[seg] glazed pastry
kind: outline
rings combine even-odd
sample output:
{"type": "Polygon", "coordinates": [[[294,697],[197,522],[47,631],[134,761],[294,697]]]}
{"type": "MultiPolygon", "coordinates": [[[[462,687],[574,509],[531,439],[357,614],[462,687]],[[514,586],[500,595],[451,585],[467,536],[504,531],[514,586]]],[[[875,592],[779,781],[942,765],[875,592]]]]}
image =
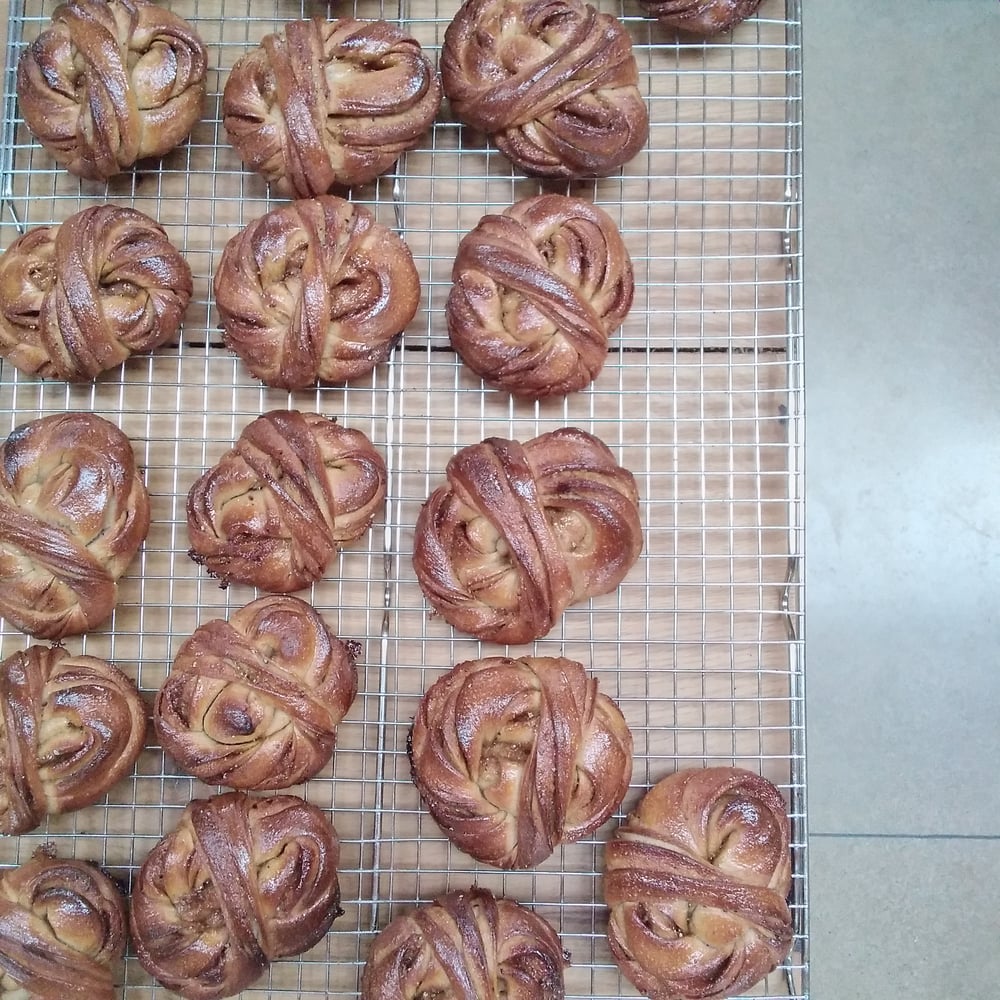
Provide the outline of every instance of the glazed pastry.
{"type": "Polygon", "coordinates": [[[411,731],[410,756],[414,780],[428,809],[450,841],[477,860],[501,868],[528,868],[543,862],[560,844],[576,841],[600,827],[619,806],[627,790],[632,770],[632,736],[617,704],[600,692],[581,664],[565,658],[533,657],[512,658],[498,656],[460,663],[434,683],[422,699],[411,731]]]}
{"type": "Polygon", "coordinates": [[[207,64],[205,46],[191,25],[162,6],[142,0],[70,0],[54,9],[51,26],[24,50],[17,67],[16,89],[25,125],[60,165],[82,178],[105,180],[146,158],[164,155],[185,140],[202,114],[207,64]]]}
{"type": "Polygon", "coordinates": [[[291,596],[267,596],[251,603],[226,620],[216,619],[203,624],[183,643],[156,700],[153,719],[162,746],[183,768],[206,783],[255,790],[285,789],[315,775],[333,757],[337,726],[352,703],[357,689],[355,658],[360,651],[359,643],[341,643],[310,604],[291,596]]]}
{"type": "Polygon", "coordinates": [[[39,849],[31,860],[19,867],[0,872],[0,996],[20,1000],[114,1000],[126,948],[128,919],[125,899],[117,885],[96,866],[84,861],[58,859],[39,849]]]}
{"type": "Polygon", "coordinates": [[[185,809],[175,829],[155,845],[140,868],[131,895],[131,932],[140,964],[158,982],[188,1000],[211,1000],[236,994],[258,981],[272,961],[304,952],[321,940],[341,911],[338,875],[339,843],[334,827],[318,808],[292,795],[252,798],[236,791],[193,801],[185,809]]]}
{"type": "Polygon", "coordinates": [[[756,12],[762,0],[640,0],[640,4],[649,15],[656,18],[667,27],[683,32],[701,36],[711,36],[728,31],[756,12]]]}
{"type": "Polygon", "coordinates": [[[37,827],[46,816],[74,811],[96,801],[131,770],[144,745],[146,710],[134,683],[108,661],[85,655],[72,655],[64,648],[35,645],[0,662],[0,834],[23,834],[37,827]]]}
{"type": "Polygon", "coordinates": [[[0,448],[0,614],[19,629],[36,637],[56,640],[96,628],[109,618],[118,599],[118,581],[147,535],[149,524],[149,499],[128,438],[118,427],[93,413],[71,412],[41,418],[15,428],[0,448]]]}
{"type": "Polygon", "coordinates": [[[301,198],[326,193],[334,187],[364,184],[389,170],[402,153],[418,144],[430,127],[441,102],[439,77],[417,41],[392,23],[344,18],[333,20],[317,18],[288,22],[281,33],[265,35],[259,47],[237,60],[226,83],[222,103],[223,122],[230,142],[248,167],[260,173],[283,194],[301,198]]]}
{"type": "Polygon", "coordinates": [[[250,584],[267,591],[282,593],[298,590],[319,579],[339,547],[365,534],[382,506],[388,481],[384,460],[363,432],[349,429],[320,414],[274,410],[246,425],[233,449],[194,483],[187,497],[187,515],[192,557],[226,586],[233,581],[250,584]]]}
{"type": "Polygon", "coordinates": [[[334,196],[325,195],[280,206],[251,224],[227,243],[215,275],[214,289],[228,347],[239,355],[252,374],[268,385],[289,390],[302,389],[321,381],[346,382],[364,375],[387,358],[407,324],[413,319],[420,299],[420,281],[409,249],[400,237],[377,222],[368,209],[334,196]]]}
{"type": "Polygon", "coordinates": [[[486,134],[513,163],[529,174],[554,177],[585,177],[609,175],[633,158],[646,143],[649,128],[647,108],[638,88],[638,71],[629,34],[615,17],[579,0],[465,0],[446,31],[441,58],[442,83],[451,108],[460,121],[486,134]]]}
{"type": "Polygon", "coordinates": [[[562,1000],[565,994],[564,969],[569,961],[554,930],[541,918],[512,900],[494,897],[487,889],[475,887],[465,891],[449,892],[432,903],[419,906],[394,918],[374,939],[361,979],[360,1000],[420,1000],[427,997],[523,1000],[562,1000]]]}
{"type": "Polygon", "coordinates": [[[59,225],[32,229],[12,243],[0,258],[0,355],[26,374],[72,381],[91,380],[105,371],[118,367],[134,353],[153,351],[175,335],[192,294],[192,272],[157,222],[135,209],[102,204],[76,213],[59,225]]]}
{"type": "Polygon", "coordinates": [[[500,215],[488,215],[461,241],[452,274],[454,284],[447,301],[446,314],[452,346],[470,368],[490,384],[531,400],[582,390],[598,375],[607,357],[609,336],[621,323],[633,302],[634,282],[630,256],[614,223],[604,211],[581,199],[557,194],[547,194],[522,200],[500,215]]]}
{"type": "Polygon", "coordinates": [[[789,824],[782,796],[771,783],[756,774],[733,767],[683,770],[660,781],[648,792],[606,845],[604,891],[610,914],[608,932],[612,953],[627,978],[651,1000],[721,999],[743,993],[777,967],[788,954],[794,933],[786,899],[791,887],[789,824]]]}
{"type": "Polygon", "coordinates": [[[643,544],[634,476],[618,465],[604,442],[581,430],[567,426],[524,443],[495,438],[462,449],[447,463],[447,484],[438,488],[421,508],[415,528],[414,566],[419,584],[434,609],[455,628],[482,640],[504,643],[527,643],[548,633],[567,606],[616,589],[637,559],[643,544]]]}

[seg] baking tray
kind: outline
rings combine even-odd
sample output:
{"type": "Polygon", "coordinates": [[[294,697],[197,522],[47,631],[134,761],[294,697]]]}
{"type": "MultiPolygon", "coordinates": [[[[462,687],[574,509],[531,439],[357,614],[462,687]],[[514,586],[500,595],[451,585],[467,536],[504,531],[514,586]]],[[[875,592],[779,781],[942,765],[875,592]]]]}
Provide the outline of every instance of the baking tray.
{"type": "MultiPolygon", "coordinates": [[[[359,696],[342,724],[334,762],[295,792],[330,810],[343,843],[343,913],[325,940],[298,959],[277,962],[246,998],[354,997],[371,938],[392,915],[450,889],[478,883],[530,905],[556,927],[573,959],[565,981],[570,998],[635,996],[609,956],[600,881],[603,845],[617,821],[651,783],[679,767],[734,763],[766,775],[784,791],[793,823],[795,944],[787,961],[750,995],[805,998],[808,994],[804,701],[801,602],[802,483],[800,97],[800,0],[765,0],[758,15],[714,42],[681,42],[644,17],[633,0],[597,4],[622,18],[633,39],[652,124],[649,146],[616,177],[567,185],[524,179],[478,136],[457,126],[446,104],[425,141],[385,177],[351,194],[407,238],[425,293],[420,310],[388,362],[362,381],[290,394],[260,386],[222,346],[211,290],[212,274],[228,237],[278,202],[225,144],[218,97],[230,66],[266,33],[302,15],[384,17],[407,26],[436,61],[456,0],[314,5],[276,0],[175,0],[169,6],[196,25],[210,52],[209,102],[189,142],[161,161],[106,183],[81,182],[58,169],[22,126],[14,94],[14,66],[21,50],[48,22],[52,3],[16,0],[9,7],[0,163],[0,248],[22,231],[103,201],[132,205],[159,219],[192,266],[196,290],[177,341],[83,387],[38,382],[0,363],[0,432],[45,413],[92,409],[119,424],[131,436],[151,493],[154,525],[122,583],[119,606],[108,626],[65,646],[109,658],[131,674],[151,700],[181,642],[202,620],[226,615],[257,595],[244,585],[223,590],[188,558],[184,500],[189,486],[259,412],[278,407],[315,408],[367,433],[387,458],[390,479],[385,513],[368,536],[341,553],[325,579],[304,593],[341,636],[362,642],[359,696]],[[616,820],[529,872],[502,873],[477,864],[447,843],[421,806],[409,776],[405,740],[419,696],[454,662],[502,650],[456,634],[428,612],[409,562],[415,516],[455,450],[489,435],[528,438],[569,423],[598,434],[638,479],[646,537],[643,555],[618,592],[572,608],[533,651],[581,659],[623,708],[636,740],[633,782],[616,820]],[[595,385],[564,400],[527,404],[481,386],[449,349],[443,311],[456,244],[481,216],[544,189],[579,194],[603,206],[619,224],[636,266],[636,300],[595,385]]],[[[186,777],[152,743],[104,803],[50,821],[32,835],[0,840],[0,865],[23,863],[40,844],[105,865],[126,882],[191,797],[213,791],[186,777]]],[[[131,956],[126,962],[123,1000],[166,996],[131,956]]],[[[24,636],[0,622],[2,656],[28,645],[24,636]]]]}

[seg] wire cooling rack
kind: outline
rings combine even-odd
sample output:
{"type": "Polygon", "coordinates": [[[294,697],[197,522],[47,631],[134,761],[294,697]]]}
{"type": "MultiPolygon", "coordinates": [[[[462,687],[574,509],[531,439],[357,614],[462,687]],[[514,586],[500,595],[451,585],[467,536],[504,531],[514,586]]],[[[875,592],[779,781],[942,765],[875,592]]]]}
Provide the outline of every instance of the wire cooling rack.
{"type": "MultiPolygon", "coordinates": [[[[351,194],[409,241],[423,281],[423,305],[388,362],[361,382],[289,394],[256,384],[222,346],[210,282],[226,240],[274,204],[263,181],[244,170],[221,130],[218,94],[235,59],[289,19],[305,15],[384,17],[407,26],[435,59],[458,0],[402,0],[327,7],[274,0],[174,0],[170,7],[196,25],[210,52],[209,101],[191,140],[162,161],[103,184],[78,181],[59,169],[22,126],[14,92],[14,66],[21,50],[48,22],[51,3],[13,0],[10,7],[0,163],[0,248],[29,226],[53,222],[96,202],[128,203],[159,219],[192,266],[196,291],[177,342],[82,387],[39,382],[0,364],[0,431],[55,410],[95,410],[120,425],[132,439],[150,489],[154,524],[123,582],[119,606],[109,626],[65,644],[122,665],[151,700],[180,644],[202,620],[227,615],[256,595],[243,585],[222,590],[188,559],[184,501],[189,486],[257,414],[277,406],[319,410],[367,433],[387,458],[391,482],[384,516],[366,538],[349,547],[307,595],[340,635],[363,643],[359,696],[342,724],[333,764],[295,791],[331,811],[341,839],[344,911],[325,940],[299,959],[277,962],[246,998],[354,997],[371,938],[394,913],[475,881],[532,906],[555,926],[572,956],[566,991],[572,998],[633,996],[607,949],[600,879],[603,847],[615,821],[529,872],[503,874],[475,863],[447,843],[421,806],[409,776],[405,739],[420,695],[450,664],[499,650],[460,636],[428,613],[410,564],[415,516],[455,450],[491,434],[524,439],[569,423],[597,433],[638,478],[646,533],[644,555],[617,593],[574,607],[534,650],[580,659],[620,704],[635,735],[635,767],[623,814],[655,780],[684,765],[735,764],[763,773],[784,790],[793,824],[795,942],[790,958],[751,995],[806,998],[808,974],[801,599],[802,433],[800,248],[800,0],[765,0],[758,15],[716,41],[682,43],[642,15],[634,0],[601,0],[600,6],[620,16],[632,35],[652,124],[649,146],[616,177],[552,188],[589,197],[616,218],[633,258],[638,285],[634,305],[594,386],[564,400],[530,405],[483,387],[450,352],[443,313],[456,244],[481,216],[543,189],[452,119],[446,104],[422,146],[403,157],[394,173],[351,194]]],[[[102,863],[126,882],[192,796],[211,793],[150,746],[104,803],[52,820],[32,835],[0,841],[0,865],[23,863],[40,843],[102,863]]],[[[165,996],[130,955],[125,967],[124,1000],[165,996]]],[[[25,637],[0,622],[0,652],[5,656],[27,644],[25,637]]]]}

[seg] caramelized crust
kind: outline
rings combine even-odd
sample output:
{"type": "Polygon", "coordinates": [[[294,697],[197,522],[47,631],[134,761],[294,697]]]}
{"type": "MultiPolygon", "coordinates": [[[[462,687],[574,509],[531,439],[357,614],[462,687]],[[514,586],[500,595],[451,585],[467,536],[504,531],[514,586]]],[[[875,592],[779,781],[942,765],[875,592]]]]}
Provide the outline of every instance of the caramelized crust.
{"type": "Polygon", "coordinates": [[[763,777],[740,769],[721,767],[680,771],[662,780],[648,792],[606,846],[604,890],[610,913],[608,932],[611,950],[626,977],[652,1000],[721,999],[743,993],[773,970],[787,956],[792,940],[792,921],[786,901],[791,885],[789,825],[784,802],[778,790],[763,777]]]}
{"type": "Polygon", "coordinates": [[[338,197],[325,195],[280,206],[254,222],[226,244],[214,282],[216,302],[222,318],[226,345],[241,357],[251,373],[270,386],[292,390],[305,388],[321,381],[345,382],[361,377],[385,360],[416,312],[420,297],[420,282],[409,248],[399,236],[380,224],[368,210],[338,197]]]}
{"type": "Polygon", "coordinates": [[[140,963],[158,982],[189,1000],[213,1000],[234,995],[258,981],[272,961],[304,952],[322,939],[339,913],[339,842],[333,826],[319,809],[290,794],[254,799],[236,791],[190,802],[175,828],[152,849],[140,869],[131,896],[131,932],[140,963]]]}
{"type": "Polygon", "coordinates": [[[429,128],[440,106],[441,92],[438,76],[417,41],[389,22],[317,18],[288,22],[281,33],[266,35],[258,48],[237,60],[223,90],[222,114],[228,138],[247,166],[265,176],[282,194],[302,198],[325,193],[335,186],[364,184],[389,170],[402,153],[418,144],[429,128]]]}
{"type": "Polygon", "coordinates": [[[153,718],[162,746],[182,767],[206,783],[253,790],[285,789],[315,775],[330,759],[335,748],[337,726],[352,703],[358,687],[355,660],[361,646],[337,640],[313,607],[293,596],[268,596],[253,602],[236,612],[228,621],[217,619],[203,624],[184,642],[156,699],[153,718]]]}
{"type": "Polygon", "coordinates": [[[560,844],[575,841],[592,832],[612,815],[627,791],[632,769],[632,736],[618,706],[599,690],[580,663],[560,657],[491,657],[461,663],[435,682],[422,699],[412,729],[410,752],[414,780],[428,809],[449,840],[477,860],[501,868],[529,868],[545,860],[560,844]]]}
{"type": "Polygon", "coordinates": [[[618,19],[580,0],[465,0],[446,31],[441,60],[442,83],[454,114],[464,123],[486,134],[513,163],[528,174],[556,177],[608,176],[639,153],[648,138],[648,112],[638,88],[638,71],[629,36],[618,19]]]}
{"type": "Polygon", "coordinates": [[[461,450],[447,463],[447,484],[437,488],[420,510],[416,524],[413,562],[419,584],[431,604],[454,628],[483,640],[505,643],[527,643],[548,633],[568,605],[615,590],[637,559],[643,544],[634,476],[618,465],[604,442],[579,429],[566,427],[524,443],[494,437],[461,450]]]}
{"type": "Polygon", "coordinates": [[[607,356],[609,335],[621,324],[633,301],[634,283],[631,260],[615,224],[605,212],[583,199],[548,193],[520,201],[500,215],[488,215],[461,241],[452,274],[454,285],[447,301],[446,316],[452,345],[468,366],[485,380],[520,397],[536,399],[573,392],[585,387],[599,374],[607,356]]]}
{"type": "Polygon", "coordinates": [[[274,410],[246,425],[233,449],[193,484],[187,498],[187,516],[192,556],[225,586],[234,580],[277,593],[296,591],[319,579],[339,547],[366,533],[384,502],[387,479],[385,462],[362,431],[348,429],[321,414],[274,410]]]}
{"type": "Polygon", "coordinates": [[[142,0],[70,0],[54,9],[51,26],[25,49],[18,63],[16,85],[20,108],[27,126],[49,153],[72,173],[88,179],[105,180],[147,157],[161,156],[183,142],[202,114],[207,60],[204,45],[190,24],[161,6],[142,0]]]}
{"type": "Polygon", "coordinates": [[[21,1000],[115,1000],[115,984],[126,949],[128,919],[125,899],[116,885],[96,866],[84,861],[56,859],[41,850],[27,864],[0,873],[0,996],[21,1000]]]}
{"type": "Polygon", "coordinates": [[[134,458],[131,443],[118,427],[95,414],[71,412],[44,417],[17,427],[0,447],[0,614],[22,631],[41,638],[58,639],[98,627],[110,616],[118,597],[117,583],[145,538],[149,527],[149,497],[134,458]]]}
{"type": "Polygon", "coordinates": [[[126,361],[132,354],[153,351],[175,335],[192,294],[192,277],[189,267],[156,221],[131,208],[101,204],[76,213],[59,225],[32,229],[9,246],[0,258],[0,355],[26,374],[72,381],[88,381],[126,361]]]}
{"type": "Polygon", "coordinates": [[[423,1000],[428,997],[521,1000],[561,1000],[564,996],[564,969],[568,962],[555,932],[543,919],[511,900],[494,897],[488,890],[474,887],[466,891],[451,892],[430,903],[398,915],[378,934],[371,947],[361,980],[360,1000],[423,1000]]]}
{"type": "Polygon", "coordinates": [[[640,4],[650,16],[657,18],[663,24],[678,31],[701,36],[711,36],[728,31],[756,12],[762,0],[640,0],[640,4]]]}
{"type": "Polygon", "coordinates": [[[0,662],[0,834],[23,834],[37,827],[47,815],[73,811],[95,802],[131,770],[144,745],[147,712],[134,683],[108,661],[85,655],[72,655],[64,648],[35,645],[0,662]]]}

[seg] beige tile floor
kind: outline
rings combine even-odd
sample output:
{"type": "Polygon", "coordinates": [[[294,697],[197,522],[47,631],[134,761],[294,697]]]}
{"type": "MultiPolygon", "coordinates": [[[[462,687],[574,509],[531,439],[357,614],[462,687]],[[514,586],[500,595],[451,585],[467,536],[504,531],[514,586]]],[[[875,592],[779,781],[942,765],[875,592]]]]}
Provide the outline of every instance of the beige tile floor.
{"type": "Polygon", "coordinates": [[[1000,380],[997,229],[1000,212],[1000,6],[993,0],[879,0],[863,4],[808,0],[804,14],[807,452],[807,647],[813,996],[817,999],[985,1000],[1000,996],[1000,924],[994,888],[1000,875],[998,596],[1000,592],[1000,380]]]}

